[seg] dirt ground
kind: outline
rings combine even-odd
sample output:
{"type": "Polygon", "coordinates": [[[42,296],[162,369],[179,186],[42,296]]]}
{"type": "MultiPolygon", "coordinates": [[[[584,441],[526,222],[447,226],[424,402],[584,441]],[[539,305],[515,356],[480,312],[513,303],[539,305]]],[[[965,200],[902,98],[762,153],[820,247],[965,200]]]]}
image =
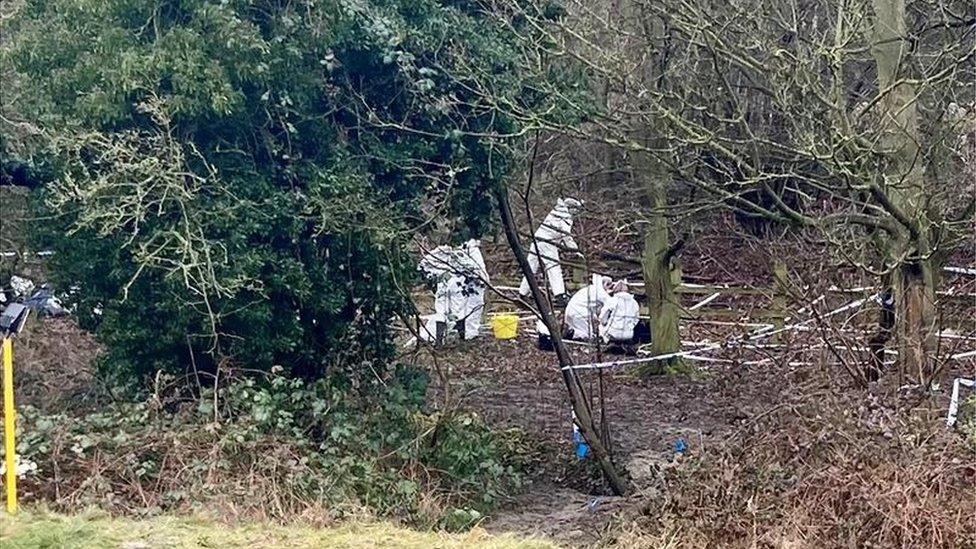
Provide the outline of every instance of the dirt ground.
{"type": "MultiPolygon", "coordinates": [[[[764,404],[748,397],[750,383],[733,374],[716,369],[694,368],[687,373],[641,379],[622,369],[602,374],[604,401],[614,461],[625,470],[637,489],[629,498],[611,496],[590,462],[580,463],[573,453],[570,403],[553,354],[537,350],[533,336],[524,334],[515,340],[501,341],[485,337],[476,342],[466,342],[440,356],[443,368],[450,368],[452,399],[461,407],[479,412],[495,427],[519,427],[547,450],[547,459],[523,495],[496,514],[486,526],[489,531],[547,536],[567,544],[584,545],[599,541],[613,519],[639,503],[657,470],[672,465],[676,440],[683,439],[689,453],[699,452],[704,446],[720,442],[743,419],[759,411],[764,404]]],[[[591,372],[580,375],[584,386],[593,398],[593,410],[599,411],[600,374],[591,372]]],[[[575,349],[577,364],[601,360],[595,351],[575,349]]],[[[765,402],[775,401],[777,395],[767,392],[765,402]]],[[[603,360],[628,357],[602,355],[603,360]]]]}
{"type": "MultiPolygon", "coordinates": [[[[715,355],[730,361],[721,363],[686,362],[683,373],[640,379],[623,368],[604,372],[602,382],[614,461],[631,479],[634,492],[627,497],[612,497],[591,462],[579,462],[572,453],[570,406],[554,354],[537,350],[533,335],[522,333],[516,340],[500,341],[487,336],[437,353],[441,371],[449,371],[452,404],[481,414],[497,427],[519,427],[544,447],[545,457],[523,494],[495,514],[485,526],[490,532],[545,536],[567,545],[582,546],[605,541],[607,533],[640,511],[642,503],[662,488],[656,480],[664,469],[680,466],[681,458],[675,459],[674,446],[679,437],[685,441],[687,455],[697,454],[707,447],[725,443],[733,433],[790,401],[803,385],[805,393],[813,376],[844,390],[848,383],[840,366],[823,360],[820,367],[784,357],[758,365],[746,365],[741,351],[730,349],[715,355]]],[[[952,377],[974,371],[974,363],[956,364],[942,375],[942,389],[934,399],[933,407],[944,412],[952,377]]],[[[600,375],[585,371],[580,377],[599,410],[600,375]]],[[[574,349],[577,364],[629,357],[598,356],[594,349],[574,349]]],[[[701,333],[691,336],[686,325],[684,337],[708,337],[701,333]]],[[[436,399],[444,399],[443,390],[436,389],[436,399]]]]}
{"type": "MultiPolygon", "coordinates": [[[[633,491],[626,497],[611,496],[591,461],[578,461],[573,454],[569,401],[553,354],[536,349],[534,336],[526,332],[529,323],[523,322],[519,338],[502,342],[488,336],[439,351],[436,363],[449,380],[452,394],[446,396],[435,374],[431,403],[443,406],[445,395],[451,405],[481,413],[495,428],[518,427],[526,433],[526,441],[539,449],[531,458],[529,479],[522,493],[495,513],[483,525],[488,532],[543,536],[569,546],[589,546],[606,542],[646,513],[647,503],[662,496],[664,474],[682,469],[685,459],[675,459],[674,443],[683,438],[690,456],[728,444],[738,432],[756,427],[757,420],[796,403],[799,396],[817,398],[810,387],[828,388],[856,399],[892,389],[877,387],[865,393],[851,388],[841,367],[819,356],[817,365],[790,360],[790,355],[777,347],[778,359],[761,364],[745,364],[757,358],[729,348],[713,356],[731,361],[716,363],[688,362],[683,373],[640,378],[622,368],[605,372],[602,382],[614,460],[632,481],[633,491]]],[[[18,361],[35,367],[20,369],[18,402],[53,411],[61,406],[49,396],[60,395],[76,404],[88,400],[91,389],[91,361],[97,350],[89,335],[79,331],[70,319],[49,319],[34,323],[18,344],[18,361]]],[[[973,374],[976,361],[958,361],[940,375],[940,387],[925,404],[931,411],[924,420],[944,432],[943,420],[953,377],[973,374]]],[[[600,375],[590,372],[581,374],[582,383],[594,397],[593,408],[599,410],[600,375]]],[[[684,340],[718,339],[722,334],[685,324],[684,340]]],[[[577,364],[616,358],[578,347],[573,349],[577,364]]],[[[413,357],[431,365],[429,354],[413,357]]],[[[887,377],[888,386],[897,380],[893,375],[887,377]]],[[[800,346],[798,341],[783,344],[800,346]]]]}

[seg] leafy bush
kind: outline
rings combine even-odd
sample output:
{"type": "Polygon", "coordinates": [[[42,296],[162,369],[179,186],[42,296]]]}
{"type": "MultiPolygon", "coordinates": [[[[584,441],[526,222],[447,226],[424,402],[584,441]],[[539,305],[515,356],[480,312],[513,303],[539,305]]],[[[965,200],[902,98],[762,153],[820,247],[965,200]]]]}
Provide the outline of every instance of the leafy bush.
{"type": "MultiPolygon", "coordinates": [[[[506,458],[508,443],[471,415],[423,413],[424,376],[396,367],[391,329],[394,319],[411,310],[408,292],[415,282],[414,236],[445,228],[459,240],[485,233],[493,210],[488,193],[509,175],[515,149],[536,112],[560,112],[531,80],[548,76],[522,69],[532,29],[513,14],[488,15],[481,3],[423,0],[253,2],[241,1],[26,0],[5,23],[3,52],[17,90],[12,108],[41,133],[28,142],[0,145],[40,170],[38,245],[55,250],[51,265],[57,286],[72,289],[79,322],[103,343],[100,380],[136,388],[145,401],[113,404],[86,417],[25,415],[24,455],[37,462],[39,482],[25,484],[34,493],[61,504],[95,503],[112,508],[163,508],[220,503],[284,517],[317,503],[338,514],[361,506],[385,514],[440,519],[431,509],[458,508],[470,518],[518,484],[514,462],[506,458]],[[253,378],[228,380],[242,370],[253,378]]],[[[570,80],[572,71],[562,69],[555,81],[570,80]]]]}
{"type": "Polygon", "coordinates": [[[401,367],[387,398],[381,401],[358,399],[326,380],[311,382],[277,376],[264,384],[251,379],[237,380],[198,400],[178,404],[156,400],[111,404],[99,412],[79,417],[39,414],[29,407],[21,413],[18,447],[21,459],[37,467],[23,482],[26,500],[47,500],[62,510],[94,505],[117,511],[199,510],[232,509],[236,513],[286,519],[320,509],[331,518],[365,511],[427,524],[439,523],[457,528],[471,525],[474,521],[457,521],[457,509],[465,509],[468,517],[478,517],[520,486],[519,464],[515,459],[518,433],[501,436],[490,431],[480,419],[470,414],[425,414],[417,405],[425,390],[425,378],[401,367]]]}
{"type": "Polygon", "coordinates": [[[547,108],[518,66],[519,28],[484,13],[478,4],[428,0],[363,2],[261,2],[192,0],[157,4],[124,0],[30,0],[7,22],[9,42],[5,47],[20,93],[14,109],[44,130],[53,180],[41,190],[50,222],[46,245],[57,251],[53,264],[61,286],[78,285],[79,318],[107,344],[104,364],[109,372],[146,379],[160,370],[181,375],[192,366],[211,373],[225,359],[263,372],[278,364],[307,379],[335,373],[367,383],[374,379],[369,367],[391,362],[389,321],[410,307],[405,293],[413,281],[415,260],[406,252],[412,236],[442,225],[460,239],[484,233],[493,210],[487,191],[507,176],[511,153],[502,136],[520,136],[520,123],[496,107],[502,101],[530,112],[547,108]],[[490,78],[492,98],[484,97],[484,77],[490,78]]]}

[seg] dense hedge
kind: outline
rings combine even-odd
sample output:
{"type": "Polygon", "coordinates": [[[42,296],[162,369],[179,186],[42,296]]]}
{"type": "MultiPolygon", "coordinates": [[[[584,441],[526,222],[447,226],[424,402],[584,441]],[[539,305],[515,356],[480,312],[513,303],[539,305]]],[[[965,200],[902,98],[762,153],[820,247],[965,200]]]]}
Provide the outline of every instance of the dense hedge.
{"type": "Polygon", "coordinates": [[[518,21],[487,15],[477,3],[426,0],[362,2],[307,0],[287,3],[231,1],[32,0],[23,5],[10,23],[8,53],[17,76],[17,110],[44,132],[44,148],[53,178],[41,191],[49,221],[45,245],[56,249],[55,273],[63,285],[77,285],[78,315],[86,327],[95,328],[108,349],[104,362],[110,372],[144,379],[158,372],[214,371],[222,360],[266,372],[276,364],[301,377],[316,378],[331,372],[368,382],[391,363],[390,323],[409,307],[406,292],[415,276],[415,259],[406,252],[414,234],[447,229],[459,240],[485,232],[493,210],[487,191],[508,175],[512,147],[526,126],[504,112],[548,109],[519,65],[518,21]]]}

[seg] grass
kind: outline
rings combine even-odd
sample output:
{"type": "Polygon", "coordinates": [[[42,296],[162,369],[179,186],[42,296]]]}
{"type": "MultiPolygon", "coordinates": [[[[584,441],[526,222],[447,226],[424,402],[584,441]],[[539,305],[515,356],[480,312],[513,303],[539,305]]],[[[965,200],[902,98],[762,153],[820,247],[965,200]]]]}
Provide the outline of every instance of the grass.
{"type": "Polygon", "coordinates": [[[480,549],[553,549],[558,546],[544,540],[520,538],[510,535],[493,536],[478,528],[459,534],[412,530],[381,522],[371,523],[358,522],[322,528],[299,525],[282,525],[259,523],[231,526],[205,519],[165,516],[138,520],[112,517],[102,513],[88,512],[69,516],[44,512],[22,512],[14,517],[0,511],[0,546],[5,549],[86,548],[154,549],[159,548],[270,548],[275,547],[357,549],[379,548],[410,549],[432,548],[439,549],[465,548],[480,549]]]}

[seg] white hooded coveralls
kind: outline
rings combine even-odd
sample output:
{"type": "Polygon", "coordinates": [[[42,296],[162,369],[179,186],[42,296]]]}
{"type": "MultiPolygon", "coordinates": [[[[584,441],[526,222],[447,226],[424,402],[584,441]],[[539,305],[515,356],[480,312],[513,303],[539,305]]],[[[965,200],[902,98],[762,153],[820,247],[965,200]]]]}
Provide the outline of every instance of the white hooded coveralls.
{"type": "Polygon", "coordinates": [[[565,324],[572,331],[571,338],[578,340],[586,340],[594,338],[597,334],[599,322],[598,317],[605,302],[611,297],[604,285],[610,278],[597,275],[593,275],[591,284],[577,291],[568,302],[565,312],[565,324]]]}
{"type": "MultiPolygon", "coordinates": [[[[577,200],[571,198],[567,199],[559,198],[555,207],[547,216],[534,234],[533,242],[527,257],[533,275],[538,272],[540,265],[543,267],[553,296],[558,296],[566,293],[559,257],[560,247],[572,251],[578,250],[578,246],[571,234],[573,222],[573,210],[580,208],[582,204],[577,200]]],[[[530,289],[527,278],[523,277],[520,284],[519,291],[521,295],[528,296],[530,289]]]]}
{"type": "Polygon", "coordinates": [[[467,295],[465,299],[464,314],[464,336],[466,340],[478,337],[481,327],[484,313],[485,291],[489,279],[483,255],[480,249],[480,241],[475,238],[466,242],[463,250],[476,268],[475,272],[471,272],[466,290],[467,295]]]}
{"type": "Polygon", "coordinates": [[[600,334],[604,341],[631,341],[634,336],[634,329],[639,320],[639,306],[632,293],[621,291],[613,294],[604,304],[599,316],[600,324],[600,334]]]}
{"type": "Polygon", "coordinates": [[[429,337],[432,341],[436,336],[436,322],[446,322],[448,332],[452,331],[459,320],[464,316],[466,305],[466,298],[464,294],[464,280],[462,276],[454,275],[445,280],[438,282],[435,295],[435,314],[427,320],[425,339],[429,337]]]}
{"type": "Polygon", "coordinates": [[[454,329],[456,323],[464,316],[467,298],[464,294],[465,284],[465,278],[460,271],[459,250],[448,246],[439,246],[427,254],[419,264],[418,268],[429,276],[437,280],[435,290],[434,313],[427,320],[424,327],[419,330],[420,338],[427,341],[432,341],[436,339],[438,322],[444,322],[448,333],[454,329]]]}

